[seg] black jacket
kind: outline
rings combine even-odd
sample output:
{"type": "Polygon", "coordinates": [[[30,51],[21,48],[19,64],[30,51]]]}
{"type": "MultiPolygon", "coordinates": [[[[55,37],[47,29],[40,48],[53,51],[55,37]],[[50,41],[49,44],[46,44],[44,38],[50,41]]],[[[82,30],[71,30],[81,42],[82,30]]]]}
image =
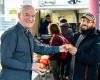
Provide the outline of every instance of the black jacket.
{"type": "Polygon", "coordinates": [[[60,25],[62,33],[63,36],[70,41],[72,40],[73,36],[73,31],[71,27],[70,27],[68,23],[60,23],[60,25]]]}
{"type": "MultiPolygon", "coordinates": [[[[75,60],[74,69],[73,80],[97,80],[97,74],[98,76],[97,72],[98,68],[98,64],[100,60],[100,38],[98,34],[97,34],[95,29],[91,31],[90,31],[80,44],[78,48],[78,49],[75,60]]],[[[73,41],[74,43],[75,44],[80,34],[81,33],[76,33],[78,34],[75,34],[73,41]]]]}
{"type": "Polygon", "coordinates": [[[40,35],[48,34],[48,25],[52,22],[48,22],[46,19],[44,22],[40,24],[40,26],[39,31],[40,35]]]}

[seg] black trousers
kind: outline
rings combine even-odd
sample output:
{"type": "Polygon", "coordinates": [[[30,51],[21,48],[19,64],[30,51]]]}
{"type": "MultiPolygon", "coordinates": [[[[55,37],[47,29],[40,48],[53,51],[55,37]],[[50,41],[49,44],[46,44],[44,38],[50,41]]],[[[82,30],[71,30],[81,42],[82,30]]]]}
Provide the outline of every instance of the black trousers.
{"type": "Polygon", "coordinates": [[[100,65],[99,63],[98,75],[98,80],[100,80],[100,65]]]}

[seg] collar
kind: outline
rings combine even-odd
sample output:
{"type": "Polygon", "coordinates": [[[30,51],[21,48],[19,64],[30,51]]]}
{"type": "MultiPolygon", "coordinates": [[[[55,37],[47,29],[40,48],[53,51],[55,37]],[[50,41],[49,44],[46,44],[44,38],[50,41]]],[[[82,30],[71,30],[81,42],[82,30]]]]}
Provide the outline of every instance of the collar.
{"type": "Polygon", "coordinates": [[[17,28],[18,27],[20,32],[27,32],[27,31],[18,21],[17,26],[18,24],[17,28]]]}

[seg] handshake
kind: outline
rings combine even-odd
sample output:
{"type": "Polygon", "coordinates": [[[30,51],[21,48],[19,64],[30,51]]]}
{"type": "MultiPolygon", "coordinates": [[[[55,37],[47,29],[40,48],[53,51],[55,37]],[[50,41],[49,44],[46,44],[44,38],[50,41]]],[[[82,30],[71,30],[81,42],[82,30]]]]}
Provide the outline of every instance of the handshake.
{"type": "MultiPolygon", "coordinates": [[[[32,71],[34,71],[41,75],[43,75],[44,74],[49,63],[48,58],[49,57],[45,56],[40,59],[39,56],[37,60],[40,62],[33,62],[32,67],[32,71]]],[[[77,52],[77,48],[75,47],[71,44],[67,44],[59,46],[59,50],[61,50],[58,52],[68,52],[73,55],[75,55],[77,52]]]]}
{"type": "Polygon", "coordinates": [[[77,48],[75,47],[71,44],[67,44],[63,45],[59,47],[61,53],[62,52],[68,52],[73,55],[75,55],[77,52],[77,48]]]}

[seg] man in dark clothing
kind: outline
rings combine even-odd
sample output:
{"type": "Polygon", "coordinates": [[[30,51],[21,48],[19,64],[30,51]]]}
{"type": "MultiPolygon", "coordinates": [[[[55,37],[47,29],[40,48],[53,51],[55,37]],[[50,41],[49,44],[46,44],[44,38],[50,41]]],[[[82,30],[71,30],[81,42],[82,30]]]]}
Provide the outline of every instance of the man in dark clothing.
{"type": "Polygon", "coordinates": [[[71,28],[67,22],[67,20],[63,18],[60,20],[60,22],[59,26],[61,27],[62,35],[67,39],[70,41],[73,37],[73,32],[71,28]]]}
{"type": "Polygon", "coordinates": [[[51,17],[48,13],[48,15],[46,15],[46,20],[42,23],[40,25],[39,31],[40,35],[48,34],[48,32],[47,28],[49,24],[50,22],[51,24],[51,17]]]}
{"type": "MultiPolygon", "coordinates": [[[[100,63],[99,61],[99,65],[98,74],[98,80],[100,80],[100,63]]],[[[100,30],[98,29],[97,28],[97,32],[99,35],[100,37],[100,30]]]]}
{"type": "MultiPolygon", "coordinates": [[[[73,36],[73,32],[71,28],[67,22],[68,21],[64,18],[60,19],[59,23],[60,21],[59,26],[61,27],[62,35],[67,39],[70,41],[72,40],[73,36]]],[[[71,63],[72,59],[72,55],[69,55],[69,56],[66,60],[65,75],[65,79],[67,80],[67,79],[71,80],[72,75],[71,77],[72,74],[71,63]]]]}
{"type": "MultiPolygon", "coordinates": [[[[94,16],[90,13],[87,13],[82,16],[82,20],[80,26],[80,31],[82,31],[74,35],[73,41],[72,41],[75,46],[76,46],[77,50],[74,60],[76,62],[72,62],[74,63],[73,80],[97,80],[98,74],[98,66],[99,68],[98,64],[100,61],[100,38],[98,34],[97,35],[97,30],[95,28],[95,20],[94,16]]],[[[70,50],[69,50],[71,54],[71,51],[74,52],[76,51],[70,50]]]]}

